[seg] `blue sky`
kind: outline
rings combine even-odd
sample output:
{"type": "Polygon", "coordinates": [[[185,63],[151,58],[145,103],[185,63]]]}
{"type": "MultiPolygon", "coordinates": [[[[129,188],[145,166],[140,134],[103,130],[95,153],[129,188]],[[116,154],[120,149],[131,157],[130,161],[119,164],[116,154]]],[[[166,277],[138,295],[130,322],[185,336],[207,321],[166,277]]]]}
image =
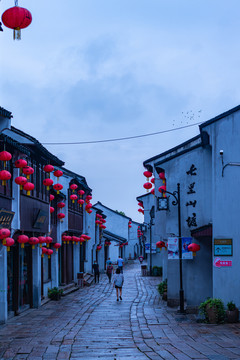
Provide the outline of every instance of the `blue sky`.
{"type": "MultiPolygon", "coordinates": [[[[5,28],[0,35],[1,57],[0,64],[1,70],[0,105],[14,113],[13,125],[33,135],[41,142],[72,141],[84,141],[135,135],[168,129],[209,119],[239,104],[240,90],[239,86],[240,78],[239,65],[240,61],[239,40],[240,28],[239,19],[240,5],[239,0],[221,1],[190,0],[100,0],[42,1],[19,0],[19,6],[29,8],[34,19],[29,28],[22,31],[22,41],[12,41],[12,30],[5,28]]],[[[198,126],[187,129],[143,139],[97,145],[48,146],[49,150],[66,162],[66,167],[84,176],[93,190],[93,202],[99,201],[114,209],[122,210],[135,220],[141,221],[135,197],[144,193],[143,161],[198,134],[198,126]]],[[[0,0],[1,12],[14,5],[14,0],[0,0]]]]}

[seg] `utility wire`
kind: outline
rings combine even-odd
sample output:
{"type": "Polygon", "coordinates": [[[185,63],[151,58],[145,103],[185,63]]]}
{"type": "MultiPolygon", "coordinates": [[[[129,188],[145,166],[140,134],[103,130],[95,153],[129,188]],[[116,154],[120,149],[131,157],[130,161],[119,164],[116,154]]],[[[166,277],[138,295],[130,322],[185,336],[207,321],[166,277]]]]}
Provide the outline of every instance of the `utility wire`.
{"type": "Polygon", "coordinates": [[[109,139],[99,140],[88,141],[72,142],[57,142],[41,143],[44,145],[81,145],[90,144],[103,143],[120,141],[133,139],[145,137],[152,136],[156,135],[170,132],[187,128],[197,125],[199,125],[203,122],[199,122],[197,123],[196,123],[180,127],[172,129],[165,130],[152,133],[150,133],[139,135],[126,137],[109,139]]]}

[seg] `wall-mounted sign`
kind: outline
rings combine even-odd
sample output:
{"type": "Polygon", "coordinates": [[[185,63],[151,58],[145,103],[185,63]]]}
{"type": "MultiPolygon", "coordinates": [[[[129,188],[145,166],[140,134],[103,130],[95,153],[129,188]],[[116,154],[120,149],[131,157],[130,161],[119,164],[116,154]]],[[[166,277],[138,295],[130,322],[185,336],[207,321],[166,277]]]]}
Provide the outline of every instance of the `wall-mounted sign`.
{"type": "MultiPolygon", "coordinates": [[[[150,243],[145,243],[145,253],[150,254],[150,243]]],[[[156,244],[152,244],[152,254],[155,253],[156,253],[156,244]]]]}
{"type": "Polygon", "coordinates": [[[168,259],[179,259],[179,250],[178,237],[169,237],[168,240],[168,259]]]}
{"type": "Polygon", "coordinates": [[[219,258],[215,258],[213,264],[214,266],[218,268],[223,267],[231,267],[232,265],[232,261],[230,260],[223,260],[219,258]]]}
{"type": "Polygon", "coordinates": [[[0,209],[0,228],[4,228],[11,229],[11,225],[15,212],[9,211],[4,209],[0,209]]]}
{"type": "Polygon", "coordinates": [[[214,239],[214,256],[232,256],[233,254],[233,252],[232,239],[214,239]]]}
{"type": "Polygon", "coordinates": [[[38,214],[35,221],[33,225],[33,228],[41,229],[43,227],[48,215],[48,213],[47,212],[43,210],[39,210],[38,214]]]}

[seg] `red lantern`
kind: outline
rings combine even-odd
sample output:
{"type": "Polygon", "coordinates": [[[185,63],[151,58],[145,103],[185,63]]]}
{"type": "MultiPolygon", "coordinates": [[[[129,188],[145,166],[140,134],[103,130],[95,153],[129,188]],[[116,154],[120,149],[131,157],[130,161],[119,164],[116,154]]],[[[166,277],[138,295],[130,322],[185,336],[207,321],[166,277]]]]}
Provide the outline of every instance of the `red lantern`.
{"type": "Polygon", "coordinates": [[[142,209],[138,209],[138,212],[142,212],[140,213],[144,214],[144,210],[142,209]]]}
{"type": "Polygon", "coordinates": [[[6,228],[2,228],[1,230],[0,228],[0,240],[3,240],[3,245],[7,244],[6,243],[6,238],[10,237],[11,234],[10,230],[6,228]]]}
{"type": "Polygon", "coordinates": [[[102,229],[106,229],[106,226],[101,224],[100,227],[102,229]]]}
{"type": "Polygon", "coordinates": [[[89,210],[88,213],[91,214],[92,212],[92,210],[89,210]]]}
{"type": "Polygon", "coordinates": [[[47,249],[48,260],[49,258],[50,260],[51,255],[53,254],[53,250],[51,249],[47,249]]]}
{"type": "Polygon", "coordinates": [[[143,186],[147,191],[152,188],[152,184],[149,182],[145,183],[143,186]]]}
{"type": "Polygon", "coordinates": [[[152,172],[148,171],[146,171],[142,174],[147,178],[147,181],[149,181],[149,179],[152,175],[152,172]]]}
{"type": "Polygon", "coordinates": [[[96,217],[100,219],[101,218],[103,217],[99,214],[96,214],[96,217]]]}
{"type": "Polygon", "coordinates": [[[57,177],[57,181],[59,181],[59,176],[60,178],[63,174],[64,173],[60,170],[56,170],[55,172],[54,170],[54,176],[57,177]]]}
{"type": "Polygon", "coordinates": [[[28,182],[24,185],[23,189],[27,191],[27,195],[29,196],[31,191],[33,191],[35,187],[33,183],[28,182]]]}
{"type": "Polygon", "coordinates": [[[14,30],[14,33],[13,38],[19,40],[21,39],[21,29],[23,29],[27,27],[31,24],[32,20],[32,16],[29,10],[26,9],[18,6],[17,6],[10,8],[5,11],[2,16],[2,21],[5,26],[14,30]]]}
{"type": "Polygon", "coordinates": [[[14,245],[15,242],[14,239],[13,239],[9,237],[7,238],[6,239],[5,245],[4,243],[3,245],[7,247],[7,251],[9,252],[10,251],[10,247],[14,245]]]}
{"type": "Polygon", "coordinates": [[[78,193],[80,196],[81,197],[86,193],[82,190],[79,190],[78,193]]]}
{"type": "Polygon", "coordinates": [[[43,169],[47,174],[48,172],[50,176],[50,172],[54,171],[54,166],[53,166],[49,164],[47,165],[45,165],[43,169]]]}
{"type": "Polygon", "coordinates": [[[156,243],[156,247],[162,249],[164,246],[165,248],[165,243],[163,241],[159,241],[156,243]]]}
{"type": "Polygon", "coordinates": [[[63,243],[66,244],[67,238],[67,236],[65,235],[63,235],[62,238],[63,243]]]}
{"type": "Polygon", "coordinates": [[[15,161],[15,167],[18,168],[22,169],[23,168],[27,166],[27,161],[23,159],[19,159],[15,161]]]}
{"type": "Polygon", "coordinates": [[[131,223],[130,225],[129,223],[128,228],[132,228],[131,223]]]}
{"type": "Polygon", "coordinates": [[[78,187],[79,186],[75,184],[71,184],[70,187],[71,191],[72,189],[74,194],[75,191],[78,187]]]}
{"type": "Polygon", "coordinates": [[[26,175],[27,179],[30,179],[30,174],[31,176],[34,172],[34,169],[32,167],[28,166],[27,166],[22,169],[22,170],[25,175],[26,175]]]}
{"type": "Polygon", "coordinates": [[[197,243],[193,243],[189,245],[188,246],[188,250],[193,252],[193,256],[196,256],[196,252],[200,250],[200,245],[196,244],[197,243]]]}
{"type": "Polygon", "coordinates": [[[86,198],[86,202],[89,202],[92,198],[92,196],[91,195],[87,195],[86,198]]]}
{"type": "Polygon", "coordinates": [[[59,202],[57,205],[57,207],[62,209],[63,208],[65,207],[65,203],[63,202],[59,202]]]}
{"type": "Polygon", "coordinates": [[[20,176],[16,178],[15,179],[15,183],[18,185],[20,185],[20,189],[22,190],[24,185],[27,183],[27,179],[25,177],[21,176],[20,176]]]}
{"type": "Polygon", "coordinates": [[[11,173],[6,170],[2,170],[1,172],[0,170],[0,180],[2,180],[2,185],[4,186],[6,185],[6,181],[11,179],[11,173]]]}
{"type": "Polygon", "coordinates": [[[48,253],[48,249],[44,247],[42,247],[42,253],[41,257],[43,258],[45,256],[43,255],[48,253]]]}
{"type": "Polygon", "coordinates": [[[77,201],[80,206],[81,208],[84,203],[84,200],[82,199],[80,199],[77,201]]]}
{"type": "Polygon", "coordinates": [[[57,216],[59,220],[60,218],[61,223],[65,217],[65,214],[61,213],[60,212],[57,216]]]}
{"type": "Polygon", "coordinates": [[[49,200],[52,201],[55,199],[55,196],[51,194],[50,193],[49,200]]]}
{"type": "Polygon", "coordinates": [[[166,186],[164,185],[162,186],[160,186],[158,190],[160,193],[165,193],[166,191],[166,186]]]}
{"type": "Polygon", "coordinates": [[[72,239],[72,237],[70,236],[65,236],[65,240],[67,243],[68,245],[69,243],[72,239]]]}
{"type": "Polygon", "coordinates": [[[165,180],[165,173],[164,172],[160,172],[159,174],[159,178],[163,180],[165,180]]]}
{"type": "Polygon", "coordinates": [[[138,202],[138,206],[145,208],[144,207],[144,206],[142,202],[138,202]]]}
{"type": "Polygon", "coordinates": [[[47,187],[47,190],[50,190],[50,186],[53,184],[53,180],[49,178],[47,178],[43,180],[43,185],[47,187]]]}
{"type": "Polygon", "coordinates": [[[101,223],[106,223],[106,220],[104,219],[100,220],[103,222],[101,223]]]}
{"type": "Polygon", "coordinates": [[[36,237],[30,237],[29,240],[29,244],[32,245],[32,249],[35,249],[35,244],[36,246],[39,242],[39,239],[36,237]]]}
{"type": "Polygon", "coordinates": [[[103,246],[99,245],[97,247],[97,251],[100,251],[102,247],[103,246]]]}
{"type": "Polygon", "coordinates": [[[102,224],[101,223],[99,220],[97,220],[94,222],[98,225],[102,224]]]}
{"type": "Polygon", "coordinates": [[[53,241],[52,237],[47,236],[45,239],[45,241],[47,244],[47,248],[49,248],[49,244],[53,242],[53,241]]]}
{"type": "Polygon", "coordinates": [[[0,152],[0,160],[4,162],[4,169],[6,166],[6,162],[11,160],[12,159],[12,155],[8,152],[7,151],[4,151],[0,152]]]}
{"type": "Polygon", "coordinates": [[[42,236],[39,236],[38,238],[39,242],[40,245],[39,245],[41,249],[43,243],[44,245],[46,242],[46,238],[42,236]]]}
{"type": "Polygon", "coordinates": [[[83,238],[87,241],[88,241],[92,238],[90,236],[83,234],[80,236],[83,238]]]}
{"type": "Polygon", "coordinates": [[[71,239],[72,243],[75,244],[75,242],[78,242],[78,238],[76,236],[72,236],[71,239]]]}
{"type": "Polygon", "coordinates": [[[154,188],[150,191],[152,195],[155,195],[155,189],[154,188]]]}
{"type": "Polygon", "coordinates": [[[22,244],[21,245],[21,248],[24,248],[24,244],[28,243],[29,239],[28,236],[24,235],[19,235],[17,239],[18,243],[22,244]]]}
{"type": "Polygon", "coordinates": [[[152,178],[151,181],[152,184],[155,184],[155,178],[152,178]]]}
{"type": "Polygon", "coordinates": [[[50,211],[51,215],[55,210],[54,207],[50,207],[50,211]]]}
{"type": "Polygon", "coordinates": [[[74,203],[76,202],[74,201],[78,199],[77,195],[73,194],[71,195],[70,196],[71,201],[72,199],[72,203],[74,203]]]}
{"type": "Polygon", "coordinates": [[[79,240],[81,246],[85,241],[85,239],[82,235],[79,240]]]}
{"type": "Polygon", "coordinates": [[[56,250],[57,253],[58,251],[58,250],[61,246],[61,244],[60,243],[57,243],[53,244],[53,246],[56,250]]]}
{"type": "Polygon", "coordinates": [[[63,189],[63,185],[62,185],[58,183],[56,184],[54,184],[53,187],[57,192],[58,195],[60,193],[60,189],[61,191],[63,189]]]}

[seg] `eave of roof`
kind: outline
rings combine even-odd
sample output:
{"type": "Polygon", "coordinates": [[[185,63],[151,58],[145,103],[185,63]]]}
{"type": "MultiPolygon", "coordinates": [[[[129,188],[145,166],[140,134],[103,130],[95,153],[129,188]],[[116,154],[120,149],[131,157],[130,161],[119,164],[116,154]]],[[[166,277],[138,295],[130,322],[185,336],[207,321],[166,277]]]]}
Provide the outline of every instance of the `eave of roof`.
{"type": "Polygon", "coordinates": [[[127,239],[116,234],[114,234],[106,230],[103,230],[103,234],[104,236],[109,238],[118,242],[127,242],[127,239]]]}
{"type": "Polygon", "coordinates": [[[98,204],[101,206],[114,213],[117,215],[121,216],[129,220],[131,220],[131,218],[125,215],[123,215],[112,209],[107,207],[108,206],[103,205],[99,200],[96,204],[93,205],[96,207],[98,206],[98,204]]]}
{"type": "Polygon", "coordinates": [[[64,162],[51,153],[36,139],[30,135],[25,133],[22,131],[12,126],[11,127],[11,131],[19,135],[24,137],[29,140],[33,142],[33,145],[29,144],[25,144],[26,147],[32,152],[34,152],[33,147],[34,146],[36,146],[38,151],[42,153],[45,157],[50,159],[53,164],[53,165],[57,165],[60,166],[64,165],[64,162]]]}
{"type": "Polygon", "coordinates": [[[171,153],[172,152],[176,151],[182,147],[186,146],[192,142],[193,142],[201,138],[201,134],[198,135],[174,147],[162,153],[148,159],[143,162],[143,166],[144,166],[153,161],[158,159],[159,158],[163,157],[171,153]]]}
{"type": "Polygon", "coordinates": [[[73,177],[74,178],[76,178],[81,185],[87,190],[90,192],[93,190],[88,186],[88,185],[85,177],[82,176],[70,170],[63,167],[60,168],[69,175],[73,177]]]}
{"type": "Polygon", "coordinates": [[[2,141],[5,142],[11,146],[17,149],[24,154],[28,155],[29,156],[31,155],[30,150],[26,147],[22,145],[17,141],[6,135],[2,133],[1,135],[0,133],[0,138],[4,140],[2,141]]]}
{"type": "Polygon", "coordinates": [[[2,107],[0,107],[0,116],[11,119],[13,116],[11,112],[7,110],[2,107]]]}
{"type": "Polygon", "coordinates": [[[191,236],[197,239],[205,238],[208,237],[212,237],[212,224],[208,224],[203,226],[202,226],[198,228],[192,230],[191,232],[191,236]]]}
{"type": "Polygon", "coordinates": [[[217,121],[222,119],[223,118],[233,114],[234,113],[240,110],[240,105],[239,105],[235,107],[215,117],[203,123],[199,126],[200,128],[201,129],[217,121]]]}

